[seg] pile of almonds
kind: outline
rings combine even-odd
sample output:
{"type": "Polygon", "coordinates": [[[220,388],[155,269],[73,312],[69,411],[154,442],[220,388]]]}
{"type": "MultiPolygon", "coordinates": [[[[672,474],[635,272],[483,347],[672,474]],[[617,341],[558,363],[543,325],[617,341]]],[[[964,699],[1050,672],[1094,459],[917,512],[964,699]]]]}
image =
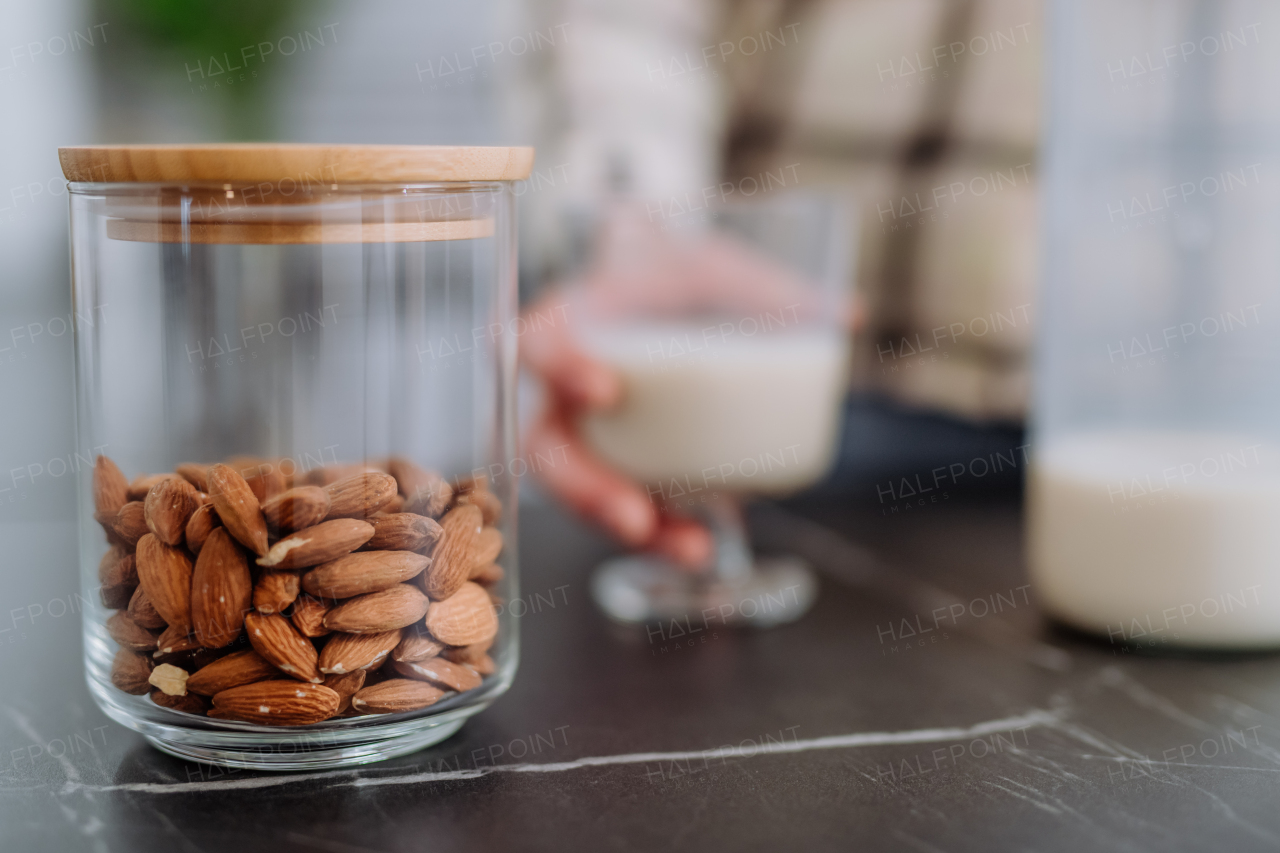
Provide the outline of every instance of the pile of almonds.
{"type": "Polygon", "coordinates": [[[308,725],[335,717],[405,712],[424,708],[451,694],[477,688],[496,668],[488,653],[499,628],[491,589],[504,575],[497,563],[504,539],[496,526],[503,507],[482,478],[450,482],[401,458],[380,467],[334,466],[288,477],[271,461],[239,457],[224,464],[181,464],[172,473],[137,477],[131,484],[110,458],[98,456],[93,475],[95,514],[111,545],[98,567],[103,604],[116,611],[105,626],[119,647],[110,676],[115,687],[176,711],[267,725],[308,725]]]}

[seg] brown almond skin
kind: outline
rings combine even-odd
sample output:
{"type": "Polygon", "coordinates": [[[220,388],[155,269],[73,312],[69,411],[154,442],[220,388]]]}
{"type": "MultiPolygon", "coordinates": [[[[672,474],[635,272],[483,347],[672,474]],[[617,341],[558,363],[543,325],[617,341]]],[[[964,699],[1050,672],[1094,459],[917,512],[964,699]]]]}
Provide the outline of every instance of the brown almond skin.
{"type": "Polygon", "coordinates": [[[157,649],[153,656],[158,663],[177,663],[172,656],[176,654],[182,654],[199,648],[201,643],[189,629],[179,626],[169,626],[157,637],[157,649]]]}
{"type": "Polygon", "coordinates": [[[131,501],[122,506],[111,523],[112,530],[116,537],[127,546],[135,546],[141,537],[150,532],[146,522],[144,504],[140,501],[131,501]]]}
{"type": "Polygon", "coordinates": [[[137,652],[147,652],[157,650],[157,635],[136,623],[123,612],[117,612],[108,619],[105,626],[112,639],[121,647],[137,652]]]}
{"type": "Polygon", "coordinates": [[[263,572],[253,588],[253,608],[263,614],[283,613],[294,602],[300,591],[300,576],[292,572],[263,572]]]}
{"type": "Polygon", "coordinates": [[[439,655],[447,649],[445,645],[431,637],[406,631],[401,641],[392,652],[392,658],[396,661],[408,662],[424,660],[439,655]]]}
{"type": "Polygon", "coordinates": [[[184,536],[188,549],[194,554],[198,555],[205,542],[214,529],[221,526],[221,520],[213,507],[212,503],[204,503],[194,510],[185,527],[184,536]]]}
{"type": "Polygon", "coordinates": [[[148,529],[167,545],[176,546],[184,543],[186,525],[192,514],[200,505],[195,488],[184,480],[175,476],[170,476],[154,484],[146,494],[144,502],[144,516],[148,529]]]}
{"type": "Polygon", "coordinates": [[[128,481],[114,462],[104,455],[96,457],[92,479],[94,504],[96,512],[106,514],[116,514],[128,501],[128,481]]]}
{"type": "Polygon", "coordinates": [[[159,690],[153,690],[150,695],[151,700],[156,704],[173,710],[202,716],[208,711],[208,701],[202,697],[189,693],[179,696],[172,696],[159,690]]]}
{"type": "Polygon", "coordinates": [[[111,609],[119,609],[127,606],[139,583],[135,555],[127,553],[123,545],[114,545],[104,554],[99,566],[100,593],[104,606],[111,609]]]}
{"type": "Polygon", "coordinates": [[[288,488],[286,478],[272,462],[262,461],[252,468],[241,469],[240,473],[244,476],[247,484],[261,503],[285,492],[288,488]]]}
{"type": "Polygon", "coordinates": [[[352,518],[337,518],[296,532],[277,541],[257,563],[261,566],[273,569],[295,569],[316,566],[336,559],[350,553],[365,543],[374,535],[375,529],[369,522],[352,518]]]}
{"type": "Polygon", "coordinates": [[[440,655],[450,661],[461,664],[470,664],[481,660],[492,645],[492,640],[465,646],[446,648],[440,655]]]}
{"type": "Polygon", "coordinates": [[[151,631],[160,631],[167,627],[167,623],[155,608],[144,590],[139,586],[134,592],[128,604],[127,614],[137,625],[151,631]]]}
{"type": "Polygon", "coordinates": [[[302,587],[313,596],[332,599],[342,599],[387,589],[417,576],[431,564],[431,558],[408,551],[361,551],[320,565],[303,574],[302,587]]]}
{"type": "Polygon", "coordinates": [[[351,673],[371,664],[380,656],[384,656],[398,645],[402,636],[400,628],[385,632],[373,634],[353,634],[339,633],[332,635],[319,654],[319,668],[322,673],[331,674],[351,673]]]}
{"type": "Polygon", "coordinates": [[[290,619],[295,628],[305,637],[312,638],[328,635],[332,631],[324,626],[323,621],[326,614],[333,607],[332,603],[306,595],[300,595],[293,605],[290,619]]]}
{"type": "Polygon", "coordinates": [[[135,478],[129,485],[127,495],[130,501],[136,500],[145,502],[146,497],[152,487],[165,479],[173,478],[177,475],[170,473],[150,475],[141,475],[135,478]]]}
{"type": "Polygon", "coordinates": [[[335,607],[326,614],[324,621],[325,626],[333,631],[357,634],[375,634],[406,627],[420,620],[427,613],[430,602],[417,587],[406,584],[399,584],[389,589],[353,598],[335,607]]]}
{"type": "Polygon", "coordinates": [[[343,465],[332,465],[311,469],[300,479],[307,484],[327,487],[342,480],[367,472],[377,472],[377,469],[368,465],[354,464],[347,464],[343,465]]]}
{"type": "Polygon", "coordinates": [[[279,677],[279,670],[252,650],[243,650],[225,656],[204,666],[193,673],[187,681],[187,691],[206,696],[211,696],[224,690],[245,684],[273,679],[279,677]]]}
{"type": "Polygon", "coordinates": [[[268,544],[267,525],[256,496],[240,474],[227,465],[215,464],[208,469],[209,496],[221,521],[234,538],[258,556],[266,555],[268,544]]]}
{"type": "Polygon", "coordinates": [[[179,628],[185,633],[191,626],[191,583],[193,568],[191,561],[184,550],[166,545],[152,534],[148,533],[138,541],[136,556],[139,581],[158,613],[163,617],[170,627],[179,628]]]}
{"type": "Polygon", "coordinates": [[[368,676],[367,672],[363,670],[357,670],[352,672],[331,674],[325,677],[323,684],[338,693],[340,701],[337,713],[341,713],[349,709],[351,697],[363,687],[368,676]]]}
{"type": "Polygon", "coordinates": [[[501,517],[502,507],[500,499],[487,489],[477,489],[460,496],[456,501],[456,505],[473,504],[481,510],[485,525],[495,525],[501,517]]]}
{"type": "Polygon", "coordinates": [[[397,494],[396,480],[386,473],[368,471],[340,480],[328,486],[326,490],[330,500],[330,507],[327,518],[366,518],[377,512],[397,494]]]}
{"type": "Polygon", "coordinates": [[[429,517],[405,512],[398,512],[377,517],[370,520],[374,528],[374,535],[363,547],[367,550],[411,551],[421,553],[429,553],[441,536],[443,531],[439,523],[429,517]]]}
{"type": "Polygon", "coordinates": [[[473,572],[480,568],[495,561],[503,551],[504,541],[501,531],[494,527],[485,526],[478,534],[475,545],[475,559],[470,570],[473,572]]]}
{"type": "Polygon", "coordinates": [[[201,492],[207,493],[209,490],[207,474],[207,466],[195,463],[183,463],[175,466],[175,472],[201,492]]]}
{"type": "Polygon", "coordinates": [[[496,663],[490,655],[484,653],[479,660],[466,663],[463,665],[472,669],[483,678],[496,673],[496,663]]]}
{"type": "Polygon", "coordinates": [[[394,458],[388,461],[388,471],[395,478],[399,492],[405,499],[403,510],[432,518],[438,518],[449,506],[453,499],[454,491],[447,481],[438,474],[426,470],[409,460],[401,458],[394,458]]]}
{"type": "Polygon", "coordinates": [[[505,573],[502,566],[496,563],[491,563],[474,567],[468,579],[485,587],[491,587],[503,579],[505,573]]]}
{"type": "Polygon", "coordinates": [[[364,687],[353,696],[351,702],[351,707],[362,714],[397,713],[421,709],[430,706],[446,695],[444,691],[428,683],[404,678],[395,678],[364,687]]]}
{"type": "Polygon", "coordinates": [[[245,617],[244,625],[250,643],[258,654],[286,675],[304,682],[320,683],[323,679],[317,668],[317,652],[311,642],[300,634],[288,620],[279,615],[266,615],[250,612],[245,617]]]}
{"type": "Polygon", "coordinates": [[[456,507],[448,512],[441,521],[443,534],[433,553],[432,563],[423,576],[423,588],[433,600],[442,600],[450,597],[466,583],[476,559],[477,542],[483,526],[482,511],[477,507],[469,504],[456,507]]]}
{"type": "Polygon", "coordinates": [[[426,627],[433,637],[450,646],[465,646],[490,640],[496,635],[498,627],[497,615],[486,591],[476,583],[466,582],[455,595],[442,601],[433,601],[426,617],[426,627]]]}
{"type": "Polygon", "coordinates": [[[393,662],[394,671],[405,677],[429,682],[441,687],[461,692],[479,687],[482,683],[482,678],[473,670],[440,657],[414,662],[393,662]]]}
{"type": "Polygon", "coordinates": [[[265,725],[282,725],[286,726],[307,725],[323,721],[337,713],[341,701],[338,693],[320,684],[306,684],[290,680],[271,680],[247,684],[221,691],[213,696],[214,709],[220,712],[219,718],[232,719],[265,725]]]}
{"type": "Polygon", "coordinates": [[[151,661],[143,655],[122,648],[118,650],[113,661],[111,679],[113,685],[126,693],[134,695],[143,695],[151,691],[149,679],[153,666],[151,661]]]}
{"type": "Polygon", "coordinates": [[[225,528],[217,528],[207,538],[195,564],[191,586],[191,614],[194,633],[201,645],[212,648],[221,648],[231,643],[239,635],[244,623],[244,617],[252,603],[253,584],[246,556],[225,528]]]}
{"type": "Polygon", "coordinates": [[[266,520],[271,527],[282,530],[297,530],[315,525],[325,518],[329,511],[330,504],[328,494],[321,486],[297,486],[270,498],[262,504],[261,509],[266,520]]]}

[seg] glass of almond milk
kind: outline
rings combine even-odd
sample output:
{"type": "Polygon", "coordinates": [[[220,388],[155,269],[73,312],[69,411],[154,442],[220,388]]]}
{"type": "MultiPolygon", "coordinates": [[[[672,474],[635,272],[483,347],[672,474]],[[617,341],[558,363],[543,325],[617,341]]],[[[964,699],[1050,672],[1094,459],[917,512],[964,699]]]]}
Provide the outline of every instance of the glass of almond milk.
{"type": "Polygon", "coordinates": [[[629,555],[602,564],[593,581],[594,598],[612,618],[632,622],[690,618],[695,622],[778,624],[799,618],[813,601],[817,586],[811,570],[797,557],[756,557],[744,533],[740,502],[755,496],[786,496],[818,481],[830,467],[837,449],[840,410],[847,387],[850,346],[848,294],[851,277],[849,217],[835,201],[821,196],[792,195],[717,211],[708,223],[662,235],[660,244],[714,259],[704,275],[678,260],[672,292],[663,292],[670,277],[656,269],[651,283],[637,277],[635,292],[601,295],[585,304],[577,336],[585,350],[614,369],[624,384],[623,400],[615,409],[584,415],[578,426],[589,448],[619,471],[645,485],[651,499],[665,511],[697,518],[710,528],[716,546],[712,563],[694,575],[651,555],[629,555]]]}

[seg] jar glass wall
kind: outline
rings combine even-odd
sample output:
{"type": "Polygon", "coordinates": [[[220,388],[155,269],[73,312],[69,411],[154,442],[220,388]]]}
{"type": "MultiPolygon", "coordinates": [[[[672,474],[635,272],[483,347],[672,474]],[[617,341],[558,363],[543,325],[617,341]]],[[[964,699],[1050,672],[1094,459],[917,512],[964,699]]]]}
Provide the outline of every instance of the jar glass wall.
{"type": "Polygon", "coordinates": [[[86,667],[92,693],[107,713],[170,753],[203,761],[273,768],[331,766],[377,760],[440,741],[507,688],[518,664],[516,625],[500,603],[517,597],[514,379],[517,313],[512,193],[506,181],[343,182],[339,167],[330,176],[172,183],[104,182],[70,184],[75,311],[95,320],[78,324],[76,342],[78,435],[102,460],[82,475],[80,549],[85,598],[86,667]]]}
{"type": "Polygon", "coordinates": [[[1053,3],[1044,163],[1044,249],[1029,507],[1030,567],[1042,604],[1065,622],[1126,645],[1244,647],[1280,644],[1280,592],[1274,584],[1280,541],[1280,340],[1271,329],[1280,285],[1280,206],[1272,189],[1280,153],[1280,61],[1259,40],[1278,13],[1269,7],[1197,0],[1151,3],[1089,1],[1053,3]]]}

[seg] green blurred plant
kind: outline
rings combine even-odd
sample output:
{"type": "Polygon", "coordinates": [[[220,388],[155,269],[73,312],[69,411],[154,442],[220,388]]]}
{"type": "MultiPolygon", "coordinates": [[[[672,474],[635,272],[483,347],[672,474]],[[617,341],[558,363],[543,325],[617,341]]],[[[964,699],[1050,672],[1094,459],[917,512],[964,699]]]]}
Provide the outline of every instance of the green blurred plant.
{"type": "MultiPolygon", "coordinates": [[[[273,42],[285,34],[303,3],[298,0],[220,0],[216,2],[193,2],[189,0],[95,0],[103,20],[110,21],[118,60],[130,64],[144,74],[170,63],[179,69],[210,63],[212,57],[222,64],[224,55],[241,65],[240,49],[263,42],[273,42]],[[145,56],[132,55],[136,50],[145,56]]],[[[267,88],[259,77],[244,84],[216,86],[227,132],[232,138],[259,139],[269,135],[267,88]]],[[[211,85],[216,78],[199,81],[211,85]]]]}

